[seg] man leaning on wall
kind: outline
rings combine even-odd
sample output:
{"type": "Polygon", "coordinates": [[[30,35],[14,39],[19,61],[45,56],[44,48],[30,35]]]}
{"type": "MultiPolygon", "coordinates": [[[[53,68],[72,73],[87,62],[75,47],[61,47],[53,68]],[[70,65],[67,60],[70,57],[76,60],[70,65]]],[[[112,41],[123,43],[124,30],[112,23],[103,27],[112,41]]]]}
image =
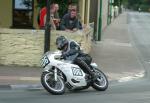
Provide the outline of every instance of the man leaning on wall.
{"type": "Polygon", "coordinates": [[[80,29],[81,31],[82,27],[82,26],[77,16],[77,7],[73,5],[69,11],[68,9],[68,13],[66,13],[63,17],[61,21],[60,28],[62,30],[64,30],[68,32],[74,32],[80,29]]]}

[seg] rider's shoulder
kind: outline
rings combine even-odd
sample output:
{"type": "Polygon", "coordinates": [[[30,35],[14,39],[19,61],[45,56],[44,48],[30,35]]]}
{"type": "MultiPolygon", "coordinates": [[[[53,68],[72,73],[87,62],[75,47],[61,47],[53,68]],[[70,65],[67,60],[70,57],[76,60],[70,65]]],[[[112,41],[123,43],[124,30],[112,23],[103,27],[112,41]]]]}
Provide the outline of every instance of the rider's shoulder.
{"type": "Polygon", "coordinates": [[[72,40],[69,40],[70,44],[73,45],[79,45],[76,41],[72,40]]]}

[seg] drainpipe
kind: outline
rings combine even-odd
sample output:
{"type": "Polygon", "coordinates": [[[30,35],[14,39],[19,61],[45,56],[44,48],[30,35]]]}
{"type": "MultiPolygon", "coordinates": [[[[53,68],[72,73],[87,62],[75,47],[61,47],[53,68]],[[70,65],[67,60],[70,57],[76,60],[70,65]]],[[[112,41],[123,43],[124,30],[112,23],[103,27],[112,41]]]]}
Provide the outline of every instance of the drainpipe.
{"type": "Polygon", "coordinates": [[[101,41],[102,28],[102,0],[100,0],[100,6],[99,19],[98,32],[98,41],[101,41]]]}
{"type": "Polygon", "coordinates": [[[109,20],[110,8],[110,1],[108,0],[108,8],[107,21],[107,25],[109,25],[109,20]]]}
{"type": "Polygon", "coordinates": [[[47,11],[46,21],[45,28],[44,43],[44,53],[48,52],[50,49],[50,36],[51,30],[50,17],[50,6],[51,0],[47,0],[46,5],[47,3],[46,7],[47,11]]]}
{"type": "Polygon", "coordinates": [[[110,2],[110,22],[111,24],[112,14],[112,0],[110,2]]]}
{"type": "Polygon", "coordinates": [[[109,1],[109,6],[108,4],[109,8],[108,6],[109,9],[107,21],[107,25],[109,25],[111,23],[112,15],[111,16],[112,12],[112,2],[114,1],[110,0],[109,1]]]}
{"type": "Polygon", "coordinates": [[[121,6],[122,0],[119,0],[119,13],[121,14],[122,13],[121,6]]]}

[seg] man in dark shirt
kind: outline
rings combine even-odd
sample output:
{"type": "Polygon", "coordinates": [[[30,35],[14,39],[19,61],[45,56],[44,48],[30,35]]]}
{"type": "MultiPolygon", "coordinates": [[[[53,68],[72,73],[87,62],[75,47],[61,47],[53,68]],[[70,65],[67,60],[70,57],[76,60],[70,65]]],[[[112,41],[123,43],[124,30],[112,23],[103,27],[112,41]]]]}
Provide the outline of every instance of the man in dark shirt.
{"type": "Polygon", "coordinates": [[[61,31],[62,30],[69,31],[77,31],[78,29],[82,29],[82,27],[77,17],[77,11],[74,9],[72,9],[69,13],[65,14],[63,18],[62,19],[60,26],[61,31]]]}

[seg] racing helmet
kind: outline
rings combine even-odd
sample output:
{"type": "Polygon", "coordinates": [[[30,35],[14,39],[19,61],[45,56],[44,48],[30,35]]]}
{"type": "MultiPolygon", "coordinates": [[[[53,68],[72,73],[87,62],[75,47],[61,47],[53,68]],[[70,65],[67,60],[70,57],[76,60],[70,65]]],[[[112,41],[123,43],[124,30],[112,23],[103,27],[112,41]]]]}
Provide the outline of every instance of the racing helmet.
{"type": "Polygon", "coordinates": [[[62,50],[64,49],[62,48],[66,47],[64,46],[68,44],[68,41],[66,37],[64,36],[60,36],[56,38],[56,43],[57,49],[62,50]]]}

